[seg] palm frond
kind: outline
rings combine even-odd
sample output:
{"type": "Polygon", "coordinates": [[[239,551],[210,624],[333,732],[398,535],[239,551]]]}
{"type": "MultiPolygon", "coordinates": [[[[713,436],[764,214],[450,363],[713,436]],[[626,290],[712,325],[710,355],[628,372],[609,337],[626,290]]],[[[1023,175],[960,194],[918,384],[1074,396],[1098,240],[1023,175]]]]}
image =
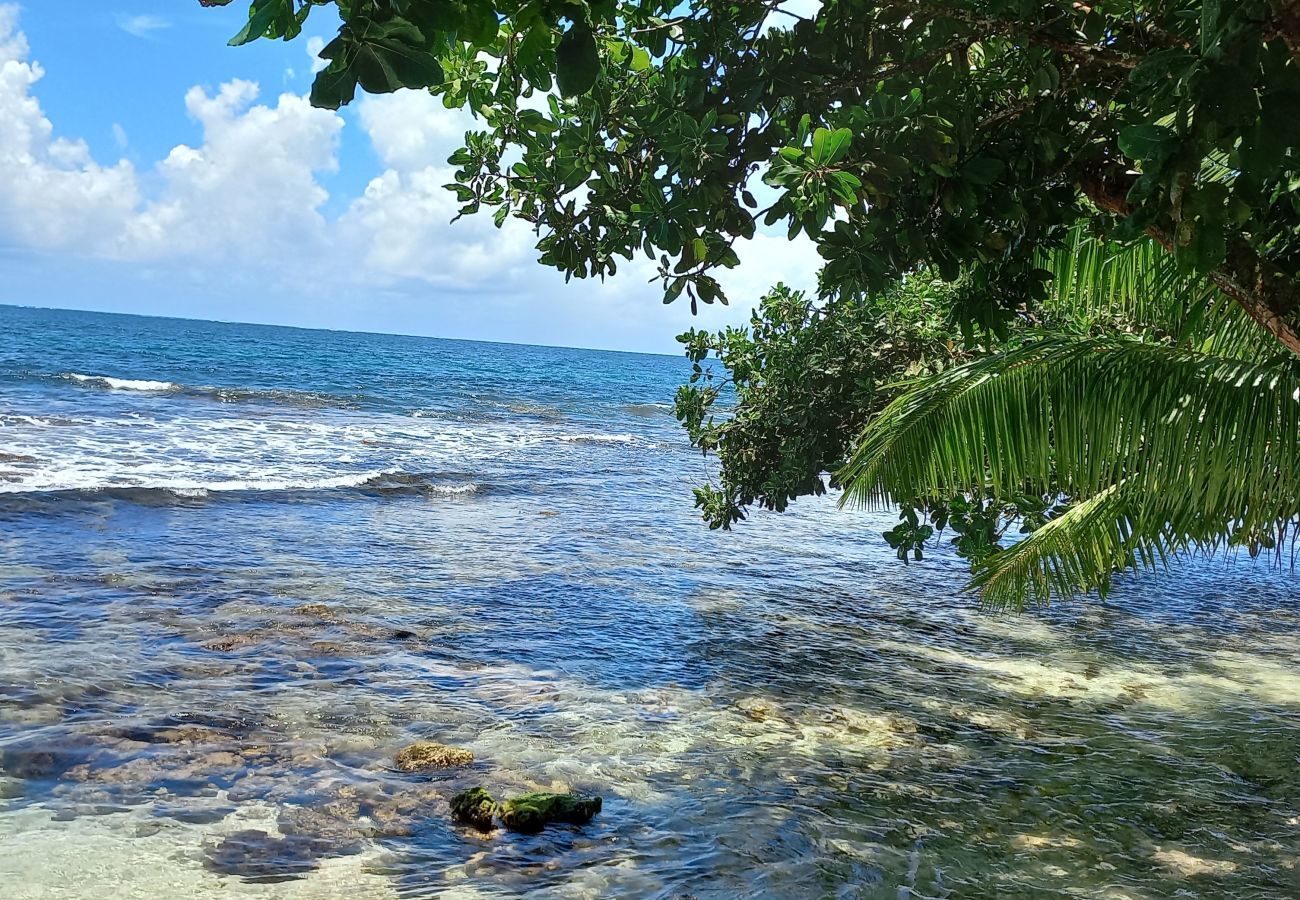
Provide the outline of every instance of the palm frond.
{"type": "Polygon", "coordinates": [[[1105,586],[1110,574],[1132,563],[1152,567],[1169,552],[1220,545],[1229,533],[1276,534],[1300,514],[1300,378],[1294,368],[1209,355],[1187,348],[1115,338],[1053,338],[970,362],[919,382],[899,396],[867,426],[850,461],[836,477],[846,487],[841,503],[876,504],[895,498],[939,498],[959,493],[1004,497],[1021,491],[1060,492],[1080,505],[989,565],[974,584],[991,601],[1041,600],[1105,586]]]}
{"type": "MultiPolygon", "coordinates": [[[[1206,556],[1231,545],[1239,534],[1233,521],[1207,521],[1182,506],[1180,494],[1152,495],[1122,481],[1079,503],[1007,549],[990,555],[978,566],[970,585],[990,607],[1022,609],[1027,603],[1045,605],[1054,597],[1069,597],[1095,588],[1104,598],[1115,574],[1131,569],[1167,568],[1174,560],[1200,554],[1206,556]]],[[[1281,547],[1293,525],[1291,521],[1276,523],[1277,530],[1264,537],[1272,547],[1281,547]]]]}
{"type": "Polygon", "coordinates": [[[1106,325],[1137,323],[1149,336],[1219,356],[1260,360],[1276,355],[1276,344],[1238,305],[1220,292],[1208,279],[1181,271],[1173,255],[1150,238],[1122,244],[1101,239],[1080,226],[1073,229],[1062,246],[1038,254],[1037,265],[1053,274],[1051,290],[1043,309],[1052,317],[1084,325],[1100,319],[1106,325]]]}

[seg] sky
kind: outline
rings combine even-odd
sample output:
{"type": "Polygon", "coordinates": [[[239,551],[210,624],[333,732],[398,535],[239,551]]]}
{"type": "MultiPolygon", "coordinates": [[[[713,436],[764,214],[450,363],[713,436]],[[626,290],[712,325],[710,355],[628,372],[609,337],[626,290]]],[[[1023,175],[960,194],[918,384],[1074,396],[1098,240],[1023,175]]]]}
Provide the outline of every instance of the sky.
{"type": "Polygon", "coordinates": [[[363,97],[340,113],[311,108],[307,100],[317,50],[339,24],[331,7],[315,10],[305,35],[292,43],[261,41],[236,49],[225,45],[246,17],[246,2],[209,10],[193,0],[96,3],[89,0],[0,1],[0,303],[624,350],[679,352],[674,336],[690,328],[745,323],[754,302],[775,281],[810,288],[819,262],[809,242],[789,242],[783,233],[761,233],[737,249],[743,265],[721,277],[733,305],[705,307],[694,317],[685,301],[665,306],[650,262],[641,256],[608,281],[571,281],[536,262],[535,234],[515,220],[498,231],[485,214],[451,223],[457,204],[442,186],[452,180],[446,160],[473,122],[422,91],[363,97]]]}

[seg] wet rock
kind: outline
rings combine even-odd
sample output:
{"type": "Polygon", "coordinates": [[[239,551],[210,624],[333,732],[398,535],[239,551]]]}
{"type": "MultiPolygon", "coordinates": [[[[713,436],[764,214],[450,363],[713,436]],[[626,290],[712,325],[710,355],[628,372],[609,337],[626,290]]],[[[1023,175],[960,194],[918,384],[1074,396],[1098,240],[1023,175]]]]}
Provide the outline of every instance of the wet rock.
{"type": "Polygon", "coordinates": [[[237,633],[222,636],[202,642],[203,649],[216,652],[229,652],[263,642],[264,636],[254,633],[237,633]]]}
{"type": "Polygon", "coordinates": [[[64,717],[63,707],[51,705],[25,707],[0,707],[0,720],[12,725],[28,728],[56,724],[62,721],[64,717]]]}
{"type": "Polygon", "coordinates": [[[227,791],[227,796],[230,801],[238,803],[267,798],[282,787],[281,779],[266,775],[256,774],[251,774],[237,780],[227,791]]]}
{"type": "Polygon", "coordinates": [[[523,833],[538,833],[548,824],[561,823],[581,825],[589,822],[602,808],[602,798],[573,794],[528,793],[501,803],[497,811],[502,823],[507,829],[523,833]]]}
{"type": "Polygon", "coordinates": [[[73,760],[69,753],[37,747],[32,748],[10,748],[0,752],[0,772],[13,777],[26,780],[52,778],[69,768],[73,760]]]}
{"type": "Polygon", "coordinates": [[[438,790],[431,788],[402,792],[395,795],[365,798],[361,805],[362,811],[373,824],[372,833],[378,836],[408,836],[414,833],[422,822],[444,813],[446,802],[438,790]]]}
{"type": "Polygon", "coordinates": [[[0,777],[0,800],[13,799],[23,796],[24,790],[21,780],[16,778],[4,777],[0,777]]]}
{"type": "Polygon", "coordinates": [[[1215,875],[1220,876],[1232,873],[1237,869],[1237,865],[1232,861],[1209,859],[1195,856],[1176,848],[1158,849],[1153,855],[1156,862],[1178,875],[1185,878],[1207,875],[1215,875]]]}
{"type": "Polygon", "coordinates": [[[92,781],[104,784],[135,785],[167,785],[191,794],[206,788],[215,782],[228,783],[246,769],[246,761],[238,754],[226,751],[208,752],[171,752],[161,755],[139,757],[120,764],[101,768],[90,765],[77,766],[68,770],[67,777],[77,781],[92,781]]]}
{"type": "Polygon", "coordinates": [[[326,604],[317,602],[300,605],[291,611],[296,615],[310,617],[329,622],[338,622],[341,618],[334,609],[326,604]]]}
{"type": "Polygon", "coordinates": [[[455,767],[467,765],[473,762],[474,757],[471,751],[460,748],[450,747],[433,741],[419,741],[399,751],[394,758],[397,768],[404,772],[411,772],[455,767]]]}
{"type": "Polygon", "coordinates": [[[364,842],[363,836],[355,823],[360,809],[354,805],[330,805],[322,809],[303,807],[287,807],[280,813],[277,824],[281,832],[287,837],[305,841],[318,856],[339,856],[359,852],[364,842]]]}
{"type": "Polygon", "coordinates": [[[148,724],[150,725],[128,726],[116,729],[110,735],[129,741],[146,744],[180,744],[211,743],[226,741],[232,737],[226,732],[201,725],[191,724],[168,725],[148,724]]]}
{"type": "Polygon", "coordinates": [[[772,713],[771,707],[765,702],[757,698],[743,698],[735,704],[737,709],[754,722],[765,722],[772,713]]]}
{"type": "Polygon", "coordinates": [[[457,793],[451,800],[451,808],[453,819],[458,823],[471,825],[481,831],[487,832],[493,830],[493,821],[496,809],[496,803],[490,794],[481,786],[457,793]]]}
{"type": "Polygon", "coordinates": [[[173,803],[155,805],[153,812],[156,817],[167,818],[180,822],[190,824],[210,824],[220,821],[237,810],[233,805],[203,806],[173,803]]]}

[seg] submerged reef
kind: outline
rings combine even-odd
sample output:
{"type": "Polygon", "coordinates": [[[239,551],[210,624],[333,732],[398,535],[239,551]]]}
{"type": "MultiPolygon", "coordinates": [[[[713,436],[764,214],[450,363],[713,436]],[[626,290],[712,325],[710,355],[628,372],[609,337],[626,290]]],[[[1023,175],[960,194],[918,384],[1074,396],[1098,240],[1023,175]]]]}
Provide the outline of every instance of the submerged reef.
{"type": "Polygon", "coordinates": [[[395,756],[394,760],[399,771],[408,772],[456,767],[467,765],[474,761],[474,754],[468,750],[448,746],[432,741],[419,741],[400,750],[395,756]]]}

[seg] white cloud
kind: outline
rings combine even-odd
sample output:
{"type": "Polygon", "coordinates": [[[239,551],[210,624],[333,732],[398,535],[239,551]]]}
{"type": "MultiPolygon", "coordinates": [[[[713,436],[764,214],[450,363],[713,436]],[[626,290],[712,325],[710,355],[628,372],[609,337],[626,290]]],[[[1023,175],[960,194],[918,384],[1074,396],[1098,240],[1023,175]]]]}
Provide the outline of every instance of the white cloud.
{"type": "Polygon", "coordinates": [[[29,48],[23,35],[16,27],[16,10],[5,5],[0,8],[0,233],[36,248],[77,246],[99,250],[120,221],[139,203],[135,174],[127,161],[107,168],[94,163],[85,142],[53,137],[53,127],[29,91],[45,74],[39,65],[24,61],[29,48]]]}
{"type": "Polygon", "coordinates": [[[191,117],[201,126],[204,139],[200,146],[177,145],[157,167],[164,183],[161,192],[129,219],[121,253],[131,258],[194,254],[209,258],[235,257],[275,261],[320,247],[327,223],[319,211],[329,195],[316,179],[317,172],[337,169],[335,151],[343,120],[330,112],[312,108],[305,98],[286,92],[273,105],[253,105],[258,95],[258,85],[237,79],[222,86],[213,96],[197,86],[186,93],[185,106],[191,117]]]}
{"type": "Polygon", "coordinates": [[[386,166],[405,171],[416,171],[432,165],[446,166],[448,157],[461,145],[464,133],[474,127],[474,119],[465,111],[445,109],[440,100],[424,91],[401,91],[394,94],[375,96],[363,96],[358,105],[360,124],[369,135],[377,153],[386,166]]]}
{"type": "Polygon", "coordinates": [[[325,40],[319,36],[312,36],[307,39],[305,46],[305,50],[311,61],[311,72],[314,73],[321,71],[328,65],[328,61],[318,57],[326,44],[325,40]]]}
{"type": "Polygon", "coordinates": [[[117,14],[116,23],[120,29],[136,37],[147,39],[153,38],[157,32],[171,28],[171,22],[159,16],[150,14],[117,14]]]}
{"type": "MultiPolygon", "coordinates": [[[[536,264],[535,236],[526,224],[512,219],[498,230],[485,214],[450,223],[457,210],[456,198],[442,187],[453,178],[447,160],[474,121],[423,91],[360,99],[354,117],[383,167],[350,204],[332,204],[320,176],[336,170],[344,116],[314,107],[294,92],[262,100],[257,85],[236,78],[212,92],[196,86],[184,94],[184,107],[199,130],[199,140],[178,144],[158,163],[138,170],[129,160],[105,166],[94,160],[84,141],[59,138],[33,92],[44,72],[30,54],[13,6],[0,4],[0,241],[71,258],[116,260],[157,273],[158,280],[250,291],[300,298],[284,306],[304,310],[303,324],[357,328],[357,308],[374,313],[370,327],[409,331],[412,309],[425,309],[422,328],[449,335],[669,349],[673,335],[692,325],[708,327],[746,320],[748,308],[776,279],[811,287],[819,261],[811,244],[762,235],[737,247],[743,266],[721,277],[736,307],[702,307],[699,319],[691,319],[686,301],[664,307],[651,263],[643,258],[625,264],[610,282],[576,281],[566,286],[561,275],[536,264]]],[[[114,128],[119,148],[126,149],[126,133],[114,128]]],[[[222,318],[223,310],[207,309],[193,313],[222,318]]]]}

